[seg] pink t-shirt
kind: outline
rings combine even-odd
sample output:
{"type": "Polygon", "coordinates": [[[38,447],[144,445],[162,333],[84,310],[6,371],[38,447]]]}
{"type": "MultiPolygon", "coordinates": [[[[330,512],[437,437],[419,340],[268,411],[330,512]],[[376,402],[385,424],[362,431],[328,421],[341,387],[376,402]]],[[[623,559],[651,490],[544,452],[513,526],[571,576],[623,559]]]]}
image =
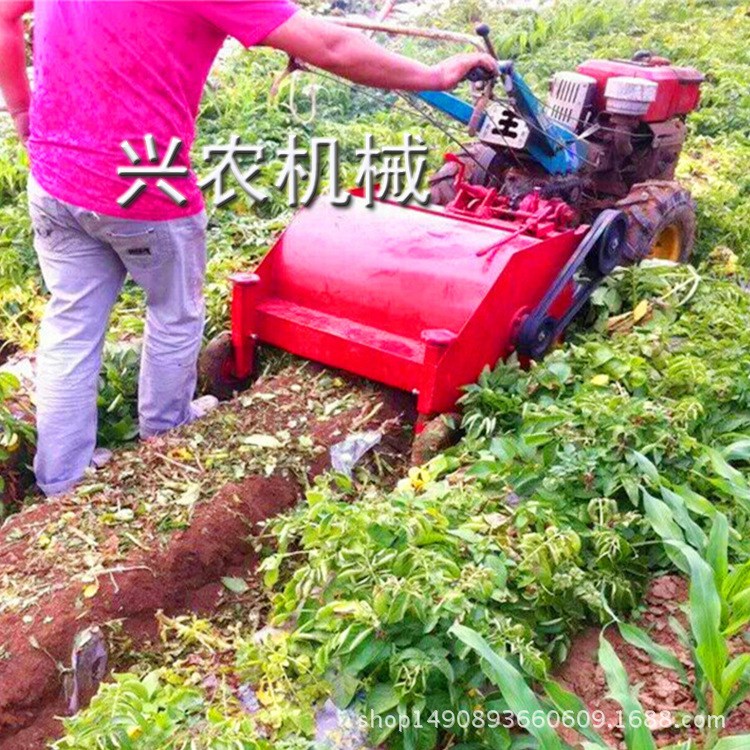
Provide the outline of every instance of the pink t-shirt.
{"type": "MultiPolygon", "coordinates": [[[[226,37],[231,35],[248,47],[262,42],[267,35],[292,16],[298,8],[289,0],[36,0],[34,9],[35,87],[31,110],[30,156],[32,173],[41,186],[56,198],[100,214],[142,220],[164,220],[196,214],[204,205],[195,174],[164,179],[188,200],[182,207],[155,185],[159,177],[143,177],[146,186],[126,209],[117,203],[138,178],[118,176],[117,168],[134,166],[120,145],[128,140],[140,159],[140,166],[151,166],[145,137],[151,133],[160,163],[174,137],[183,141],[172,166],[190,167],[189,152],[195,136],[195,123],[202,91],[212,63],[226,37]]],[[[237,132],[252,123],[237,122],[237,132]]]]}

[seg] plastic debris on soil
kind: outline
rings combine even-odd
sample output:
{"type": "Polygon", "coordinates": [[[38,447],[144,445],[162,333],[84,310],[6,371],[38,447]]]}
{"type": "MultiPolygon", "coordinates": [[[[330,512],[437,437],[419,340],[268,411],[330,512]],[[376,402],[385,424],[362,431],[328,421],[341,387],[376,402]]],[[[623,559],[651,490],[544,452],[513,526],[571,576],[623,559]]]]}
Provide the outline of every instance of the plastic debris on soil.
{"type": "Polygon", "coordinates": [[[351,478],[355,466],[369,451],[382,441],[382,432],[374,430],[350,435],[344,440],[334,445],[330,448],[331,465],[334,470],[351,478]]]}
{"type": "Polygon", "coordinates": [[[316,714],[316,745],[323,750],[369,750],[365,732],[360,718],[356,711],[338,709],[331,700],[327,700],[316,714]]]}
{"type": "Polygon", "coordinates": [[[108,661],[108,647],[100,627],[94,626],[77,633],[74,643],[71,662],[71,671],[66,682],[66,696],[68,700],[68,710],[71,715],[75,713],[93,697],[97,690],[99,685],[107,673],[108,661]]]}

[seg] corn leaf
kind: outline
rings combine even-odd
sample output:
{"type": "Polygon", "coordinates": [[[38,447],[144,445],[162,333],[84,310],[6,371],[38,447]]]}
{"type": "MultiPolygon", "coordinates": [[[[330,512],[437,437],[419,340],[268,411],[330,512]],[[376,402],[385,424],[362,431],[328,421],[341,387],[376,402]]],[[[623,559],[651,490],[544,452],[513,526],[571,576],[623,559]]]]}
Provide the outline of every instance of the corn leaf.
{"type": "Polygon", "coordinates": [[[652,527],[661,538],[665,540],[685,541],[684,535],[678,524],[675,522],[673,514],[668,505],[644,490],[643,492],[644,508],[647,517],[652,527]]]}
{"type": "Polygon", "coordinates": [[[722,449],[722,453],[725,459],[729,462],[746,461],[750,460],[750,439],[744,438],[734,442],[722,449]]]}
{"type": "Polygon", "coordinates": [[[747,750],[750,746],[750,734],[743,734],[722,738],[714,745],[713,750],[747,750]]]}
{"type": "Polygon", "coordinates": [[[588,716],[588,709],[581,699],[573,693],[565,689],[558,683],[550,680],[543,684],[545,692],[554,707],[560,714],[573,717],[575,721],[574,729],[581,735],[591,742],[585,744],[592,748],[607,748],[606,743],[588,724],[591,722],[581,723],[578,718],[588,716]]]}
{"type": "Polygon", "coordinates": [[[734,692],[731,692],[723,708],[723,714],[727,716],[741,703],[750,695],[750,682],[747,675],[734,692]]]}
{"type": "Polygon", "coordinates": [[[725,668],[723,675],[723,680],[726,696],[726,702],[723,710],[726,716],[750,694],[750,654],[741,654],[732,660],[729,665],[725,668]]]}
{"type": "Polygon", "coordinates": [[[729,535],[729,525],[726,516],[722,513],[717,513],[714,520],[706,548],[706,560],[713,569],[717,590],[722,591],[724,583],[728,575],[729,570],[728,557],[729,535]]]}
{"type": "Polygon", "coordinates": [[[700,686],[705,678],[702,668],[700,664],[690,635],[680,622],[674,617],[669,617],[668,621],[671,628],[676,635],[679,641],[690,655],[690,659],[694,667],[694,684],[693,694],[700,710],[704,714],[710,713],[706,698],[700,686]]]}
{"type": "MultiPolygon", "coordinates": [[[[665,543],[672,541],[684,544],[685,538],[681,528],[675,521],[672,511],[666,503],[653,496],[643,489],[643,500],[646,517],[654,531],[665,543]]],[[[684,573],[688,574],[688,566],[675,547],[665,546],[665,551],[676,567],[684,573]]]]}
{"type": "Polygon", "coordinates": [[[750,588],[738,594],[730,600],[728,621],[724,630],[725,637],[731,637],[742,631],[750,620],[750,588]]]}
{"type": "Polygon", "coordinates": [[[665,487],[661,487],[662,500],[667,504],[671,511],[675,520],[683,530],[687,541],[694,547],[699,550],[705,549],[707,542],[707,537],[703,530],[692,518],[689,510],[684,500],[681,496],[665,487]]]}
{"type": "Polygon", "coordinates": [[[634,625],[625,623],[619,623],[618,627],[623,638],[631,645],[645,652],[656,665],[676,672],[683,684],[689,684],[688,677],[683,665],[672,651],[656,643],[646,631],[634,625]]]}
{"type": "Polygon", "coordinates": [[[635,750],[656,750],[656,745],[649,729],[646,724],[644,711],[633,690],[630,685],[628,675],[620,659],[602,632],[600,636],[599,662],[604,671],[611,697],[622,707],[625,739],[628,748],[635,750]]]}
{"type": "Polygon", "coordinates": [[[696,492],[690,487],[686,485],[675,487],[674,491],[685,503],[687,507],[692,513],[708,518],[714,518],[717,512],[718,512],[714,504],[704,497],[696,492]]]}
{"type": "Polygon", "coordinates": [[[741,472],[736,469],[727,462],[722,456],[720,452],[715,449],[706,447],[705,452],[709,459],[712,467],[717,474],[728,481],[739,485],[744,488],[747,488],[747,484],[741,472]]]}
{"type": "Polygon", "coordinates": [[[704,450],[709,459],[712,468],[721,479],[712,481],[713,484],[729,494],[747,511],[750,510],[750,487],[741,472],[736,469],[728,463],[716,449],[706,447],[704,450]]]}
{"type": "Polygon", "coordinates": [[[730,573],[726,577],[722,592],[723,596],[728,599],[732,599],[746,590],[750,589],[750,560],[741,565],[734,567],[730,573]]]}
{"type": "MultiPolygon", "coordinates": [[[[517,715],[526,713],[533,714],[539,712],[544,713],[544,708],[519,671],[504,658],[497,654],[483,637],[473,629],[454,623],[449,632],[481,657],[483,670],[487,678],[491,680],[500,691],[510,710],[517,715]]],[[[540,727],[533,726],[533,721],[526,729],[538,740],[540,750],[562,750],[566,747],[552,728],[547,723],[540,727]]]]}
{"type": "Polygon", "coordinates": [[[748,683],[748,678],[750,675],[750,654],[746,653],[735,657],[724,670],[722,676],[722,681],[727,693],[732,693],[740,682],[748,683]]]}
{"type": "Polygon", "coordinates": [[[631,455],[638,467],[645,476],[654,483],[658,484],[660,480],[659,472],[654,463],[648,458],[637,450],[632,450],[631,455]]]}
{"type": "Polygon", "coordinates": [[[695,653],[703,672],[710,683],[717,692],[723,695],[722,674],[728,659],[728,651],[725,639],[721,631],[721,601],[714,578],[714,572],[708,563],[702,559],[696,551],[684,543],[669,541],[668,545],[673,546],[684,556],[688,564],[690,573],[689,618],[692,632],[696,642],[695,653]]]}

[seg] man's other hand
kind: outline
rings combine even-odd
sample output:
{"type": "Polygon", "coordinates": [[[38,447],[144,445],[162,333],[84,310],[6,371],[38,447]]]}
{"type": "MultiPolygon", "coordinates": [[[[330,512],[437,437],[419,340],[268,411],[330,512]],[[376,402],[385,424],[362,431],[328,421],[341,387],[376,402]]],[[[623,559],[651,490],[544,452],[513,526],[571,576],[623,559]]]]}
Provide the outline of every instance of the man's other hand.
{"type": "Polygon", "coordinates": [[[16,131],[22,143],[26,145],[29,135],[29,114],[28,110],[23,110],[12,115],[16,131]]]}

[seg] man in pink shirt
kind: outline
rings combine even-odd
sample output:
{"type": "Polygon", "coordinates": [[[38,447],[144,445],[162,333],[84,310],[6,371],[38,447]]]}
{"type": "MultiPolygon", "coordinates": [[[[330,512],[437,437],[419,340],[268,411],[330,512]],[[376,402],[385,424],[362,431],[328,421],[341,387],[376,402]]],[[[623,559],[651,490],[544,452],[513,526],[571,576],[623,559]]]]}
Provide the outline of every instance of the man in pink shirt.
{"type": "Polygon", "coordinates": [[[201,194],[189,162],[201,94],[212,63],[227,36],[233,36],[248,47],[263,44],[361,84],[390,89],[451,89],[475,66],[497,69],[490,56],[465,53],[431,67],[385,50],[360,33],[312,17],[285,0],[0,0],[0,87],[30,157],[29,204],[42,274],[51,296],[40,331],[37,389],[38,442],[35,469],[39,486],[48,496],[64,492],[80,480],[94,455],[96,432],[96,390],[109,314],[128,273],[146,291],[147,312],[139,387],[140,435],[148,437],[193,420],[201,412],[192,401],[204,319],[203,286],[206,259],[205,216],[201,194]],[[134,181],[117,174],[123,165],[123,142],[143,148],[145,135],[154,136],[149,146],[162,157],[176,138],[182,143],[171,164],[185,173],[171,183],[185,199],[178,200],[153,177],[147,176],[137,199],[124,206],[122,198],[134,181]],[[26,73],[21,16],[34,9],[34,93],[31,97],[26,73]]]}

